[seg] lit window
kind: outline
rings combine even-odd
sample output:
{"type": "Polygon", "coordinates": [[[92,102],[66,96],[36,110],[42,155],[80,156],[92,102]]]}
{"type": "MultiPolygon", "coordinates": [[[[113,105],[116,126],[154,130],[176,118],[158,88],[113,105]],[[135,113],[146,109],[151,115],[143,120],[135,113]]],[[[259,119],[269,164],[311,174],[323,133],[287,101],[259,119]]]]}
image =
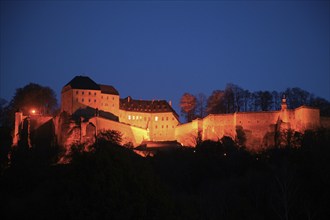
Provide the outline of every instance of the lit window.
{"type": "Polygon", "coordinates": [[[135,120],[135,116],[132,116],[132,119],[135,120]]]}
{"type": "Polygon", "coordinates": [[[131,115],[128,115],[128,120],[131,120],[131,115]]]}
{"type": "Polygon", "coordinates": [[[158,116],[155,116],[155,121],[158,121],[158,116]]]}

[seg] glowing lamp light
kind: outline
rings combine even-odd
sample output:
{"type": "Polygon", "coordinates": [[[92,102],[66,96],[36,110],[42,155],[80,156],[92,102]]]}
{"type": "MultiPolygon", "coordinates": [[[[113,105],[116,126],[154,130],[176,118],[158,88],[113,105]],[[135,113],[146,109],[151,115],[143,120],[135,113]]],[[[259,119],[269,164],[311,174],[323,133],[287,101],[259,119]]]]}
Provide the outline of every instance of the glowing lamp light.
{"type": "Polygon", "coordinates": [[[36,114],[36,110],[34,109],[32,109],[31,112],[32,114],[36,114]]]}

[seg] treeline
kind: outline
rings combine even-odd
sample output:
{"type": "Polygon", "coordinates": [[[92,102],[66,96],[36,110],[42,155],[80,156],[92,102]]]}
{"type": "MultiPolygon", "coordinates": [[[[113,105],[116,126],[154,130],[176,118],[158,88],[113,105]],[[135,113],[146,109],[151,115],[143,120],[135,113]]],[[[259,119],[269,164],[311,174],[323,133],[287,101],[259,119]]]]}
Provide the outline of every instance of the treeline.
{"type": "Polygon", "coordinates": [[[330,136],[329,130],[307,131],[302,138],[302,144],[300,148],[289,147],[269,149],[259,154],[252,154],[240,147],[228,136],[216,142],[208,141],[201,142],[194,148],[177,148],[170,151],[158,152],[155,157],[143,158],[110,140],[105,136],[98,143],[91,146],[87,153],[81,145],[73,147],[70,156],[72,161],[67,164],[55,164],[61,152],[56,146],[42,144],[29,148],[23,143],[11,150],[11,165],[0,172],[0,219],[197,219],[300,219],[329,219],[330,215],[329,205],[330,201],[330,150],[329,146],[330,136]]]}
{"type": "Polygon", "coordinates": [[[304,105],[319,108],[322,116],[330,116],[330,102],[322,98],[316,96],[311,93],[300,88],[288,88],[284,91],[279,92],[277,91],[258,91],[252,92],[248,90],[244,89],[237,85],[231,83],[226,85],[225,90],[214,90],[209,97],[202,93],[195,95],[188,93],[184,93],[180,101],[181,112],[188,122],[196,118],[202,118],[210,114],[232,113],[237,112],[271,111],[280,110],[281,108],[281,99],[285,96],[287,103],[289,109],[293,109],[304,105]]]}

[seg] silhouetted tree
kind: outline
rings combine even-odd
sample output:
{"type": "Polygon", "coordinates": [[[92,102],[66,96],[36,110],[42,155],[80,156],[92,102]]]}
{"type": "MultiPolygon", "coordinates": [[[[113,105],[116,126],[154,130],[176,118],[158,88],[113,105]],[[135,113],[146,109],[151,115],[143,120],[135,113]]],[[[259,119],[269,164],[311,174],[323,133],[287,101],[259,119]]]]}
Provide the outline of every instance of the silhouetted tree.
{"type": "Polygon", "coordinates": [[[202,118],[206,116],[206,111],[207,99],[205,94],[203,93],[198,93],[196,96],[196,108],[195,113],[196,111],[196,116],[199,116],[197,117],[202,118]]]}
{"type": "Polygon", "coordinates": [[[271,93],[273,100],[273,105],[272,110],[278,110],[280,109],[281,99],[282,97],[280,93],[276,91],[272,91],[271,93]]]}
{"type": "Polygon", "coordinates": [[[314,98],[311,98],[310,106],[315,107],[320,109],[320,114],[321,116],[325,116],[330,117],[330,102],[322,98],[318,97],[314,98]]]}
{"type": "Polygon", "coordinates": [[[299,107],[303,105],[309,105],[310,101],[311,95],[310,93],[304,90],[297,87],[293,87],[295,88],[287,88],[284,93],[286,96],[288,107],[292,109],[299,107]]]}
{"type": "Polygon", "coordinates": [[[122,139],[122,135],[119,131],[113,130],[101,130],[103,131],[99,131],[98,136],[97,134],[98,142],[108,142],[119,145],[120,144],[121,144],[122,139]]]}
{"type": "Polygon", "coordinates": [[[255,93],[255,103],[261,111],[269,111],[271,108],[273,102],[272,99],[272,94],[268,91],[259,91],[255,93]]]}
{"type": "Polygon", "coordinates": [[[220,90],[214,90],[210,96],[209,97],[207,101],[207,113],[210,114],[214,114],[225,113],[226,111],[224,103],[224,91],[220,90]]]}
{"type": "Polygon", "coordinates": [[[196,97],[193,95],[188,93],[184,93],[182,97],[181,98],[180,102],[181,112],[185,117],[188,122],[190,122],[194,119],[195,119],[196,100],[196,97]]]}
{"type": "Polygon", "coordinates": [[[18,110],[22,111],[24,115],[30,114],[31,109],[36,109],[38,114],[52,114],[56,110],[57,106],[57,101],[55,92],[51,88],[42,86],[34,83],[31,83],[21,88],[16,89],[16,92],[8,107],[9,107],[9,114],[13,121],[14,113],[18,110]]]}
{"type": "Polygon", "coordinates": [[[245,91],[240,87],[237,85],[230,83],[226,85],[225,92],[225,101],[227,104],[227,109],[228,113],[233,112],[241,112],[244,106],[245,91]]]}

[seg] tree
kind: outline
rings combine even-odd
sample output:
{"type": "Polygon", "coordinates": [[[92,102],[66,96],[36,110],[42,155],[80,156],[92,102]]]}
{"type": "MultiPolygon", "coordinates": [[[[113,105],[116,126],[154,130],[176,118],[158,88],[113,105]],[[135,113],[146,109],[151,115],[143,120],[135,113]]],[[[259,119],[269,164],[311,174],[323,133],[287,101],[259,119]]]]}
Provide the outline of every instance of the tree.
{"type": "Polygon", "coordinates": [[[182,97],[181,96],[180,105],[182,114],[185,116],[187,121],[190,122],[194,119],[195,119],[195,115],[196,101],[196,97],[193,95],[188,93],[184,93],[182,97]]]}
{"type": "Polygon", "coordinates": [[[308,92],[304,90],[297,87],[293,88],[287,88],[285,92],[283,93],[285,93],[288,105],[289,108],[294,109],[303,105],[308,105],[310,102],[311,94],[308,92]]]}
{"type": "Polygon", "coordinates": [[[196,95],[196,116],[197,116],[201,118],[205,117],[206,115],[206,109],[207,99],[204,93],[200,93],[196,95]]]}
{"type": "Polygon", "coordinates": [[[224,91],[220,90],[214,90],[210,96],[209,97],[207,101],[207,113],[210,114],[214,114],[225,113],[226,111],[226,109],[224,103],[224,91]]]}
{"type": "Polygon", "coordinates": [[[255,95],[256,101],[255,99],[256,104],[262,112],[263,111],[269,111],[271,108],[273,102],[272,99],[272,94],[268,91],[259,91],[255,93],[256,97],[255,95]]]}
{"type": "Polygon", "coordinates": [[[251,94],[249,90],[244,90],[243,93],[243,103],[244,109],[242,110],[246,112],[249,111],[249,103],[251,100],[251,94]]]}
{"type": "Polygon", "coordinates": [[[272,94],[271,92],[273,99],[273,105],[272,110],[278,110],[280,109],[281,99],[282,96],[276,91],[272,91],[272,94]]]}
{"type": "Polygon", "coordinates": [[[16,93],[10,103],[10,107],[13,112],[19,110],[23,112],[23,114],[27,115],[30,113],[31,109],[35,109],[38,114],[52,114],[56,110],[57,106],[57,101],[55,92],[51,88],[42,86],[34,83],[30,83],[24,87],[16,89],[16,93]]]}
{"type": "Polygon", "coordinates": [[[319,108],[320,110],[320,115],[323,116],[329,117],[330,115],[330,102],[322,98],[318,97],[314,98],[312,96],[310,104],[313,107],[319,108]]]}

